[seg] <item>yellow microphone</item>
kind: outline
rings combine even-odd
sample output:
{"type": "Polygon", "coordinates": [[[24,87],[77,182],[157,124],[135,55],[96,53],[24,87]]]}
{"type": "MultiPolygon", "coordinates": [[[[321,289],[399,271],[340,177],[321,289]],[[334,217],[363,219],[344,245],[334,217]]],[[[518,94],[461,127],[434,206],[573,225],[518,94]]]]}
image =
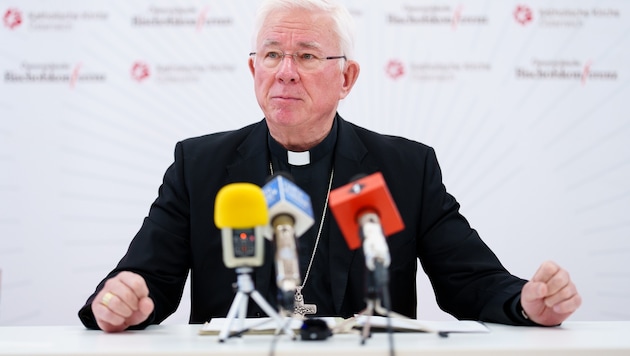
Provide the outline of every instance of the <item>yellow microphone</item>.
{"type": "Polygon", "coordinates": [[[268,226],[268,215],[266,199],[261,188],[253,183],[233,183],[225,186],[220,189],[215,199],[214,220],[216,226],[222,230],[223,259],[226,266],[230,268],[241,267],[254,267],[263,265],[264,247],[263,231],[268,226]]]}

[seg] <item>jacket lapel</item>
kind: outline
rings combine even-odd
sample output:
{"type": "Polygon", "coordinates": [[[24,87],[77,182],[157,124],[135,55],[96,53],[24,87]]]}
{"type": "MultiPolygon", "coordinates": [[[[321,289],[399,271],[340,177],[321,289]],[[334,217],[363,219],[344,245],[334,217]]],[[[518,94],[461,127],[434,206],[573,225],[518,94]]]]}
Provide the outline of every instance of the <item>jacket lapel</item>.
{"type": "Polygon", "coordinates": [[[255,124],[249,134],[242,142],[237,149],[237,156],[233,163],[226,167],[228,175],[227,179],[232,182],[250,182],[262,186],[265,182],[269,174],[269,169],[268,165],[269,159],[267,147],[267,127],[264,120],[255,124]]]}

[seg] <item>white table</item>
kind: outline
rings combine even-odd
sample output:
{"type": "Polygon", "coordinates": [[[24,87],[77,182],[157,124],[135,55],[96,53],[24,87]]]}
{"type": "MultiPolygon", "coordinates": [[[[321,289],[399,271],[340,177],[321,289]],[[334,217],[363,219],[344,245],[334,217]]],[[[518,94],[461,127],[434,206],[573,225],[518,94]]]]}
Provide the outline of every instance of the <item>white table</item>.
{"type": "MultiPolygon", "coordinates": [[[[231,338],[221,344],[216,335],[198,335],[200,325],[175,325],[153,326],[145,330],[110,334],[85,329],[78,326],[66,326],[0,327],[0,356],[19,355],[119,355],[269,355],[273,339],[272,335],[246,335],[240,338],[231,338]]],[[[452,334],[445,338],[432,333],[394,333],[395,354],[399,356],[425,354],[454,355],[534,355],[538,356],[553,355],[630,355],[630,321],[617,322],[566,322],[560,327],[551,328],[533,327],[516,327],[488,324],[491,333],[452,334]]],[[[364,345],[360,345],[358,335],[344,334],[334,336],[325,341],[310,341],[292,340],[285,335],[279,338],[275,346],[275,355],[324,356],[342,355],[347,356],[390,355],[387,333],[375,333],[364,345]]]]}

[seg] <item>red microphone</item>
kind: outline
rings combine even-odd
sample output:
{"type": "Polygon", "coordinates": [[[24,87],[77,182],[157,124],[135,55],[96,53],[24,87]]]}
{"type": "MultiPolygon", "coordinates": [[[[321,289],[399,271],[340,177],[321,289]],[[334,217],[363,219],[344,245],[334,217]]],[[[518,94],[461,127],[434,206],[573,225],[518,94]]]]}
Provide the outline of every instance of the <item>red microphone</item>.
{"type": "MultiPolygon", "coordinates": [[[[387,243],[385,237],[400,231],[404,228],[402,219],[395,205],[381,173],[377,173],[355,180],[331,192],[329,199],[330,208],[339,226],[350,249],[355,250],[362,245],[367,270],[365,288],[367,308],[361,314],[368,312],[373,313],[374,308],[387,317],[391,341],[391,323],[389,319],[391,304],[388,287],[389,276],[388,270],[391,260],[387,243]],[[382,297],[384,308],[379,305],[382,297]]],[[[369,334],[369,315],[368,324],[364,325],[362,336],[362,344],[369,334]]]]}
{"type": "Polygon", "coordinates": [[[365,220],[373,221],[376,214],[376,223],[380,223],[384,235],[388,236],[403,230],[404,224],[381,173],[378,172],[351,182],[330,192],[329,200],[330,208],[350,249],[354,250],[360,247],[362,243],[362,235],[365,231],[365,220]]]}

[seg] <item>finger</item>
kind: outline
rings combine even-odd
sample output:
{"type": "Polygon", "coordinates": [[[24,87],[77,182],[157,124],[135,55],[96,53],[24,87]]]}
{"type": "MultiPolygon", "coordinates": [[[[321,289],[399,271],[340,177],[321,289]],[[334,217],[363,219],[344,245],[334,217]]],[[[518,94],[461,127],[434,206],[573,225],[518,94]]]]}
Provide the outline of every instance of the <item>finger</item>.
{"type": "Polygon", "coordinates": [[[145,297],[140,300],[138,310],[133,313],[129,319],[128,317],[127,323],[130,325],[136,325],[141,323],[147,319],[149,315],[153,312],[154,308],[154,304],[151,298],[145,297]]]}
{"type": "Polygon", "coordinates": [[[558,293],[565,288],[571,284],[571,279],[569,274],[565,269],[560,269],[546,282],[548,290],[548,296],[552,296],[558,293]]]}
{"type": "Polygon", "coordinates": [[[551,261],[547,261],[542,264],[534,275],[531,280],[538,282],[547,282],[557,273],[560,268],[558,265],[551,261]]]}
{"type": "Polygon", "coordinates": [[[105,284],[101,293],[105,292],[104,294],[100,294],[96,297],[101,299],[102,302],[107,293],[114,296],[106,303],[102,303],[115,312],[125,316],[130,316],[131,312],[137,310],[138,301],[139,299],[134,291],[129,288],[117,275],[116,277],[109,279],[105,284]]]}
{"type": "Polygon", "coordinates": [[[98,325],[101,329],[106,330],[114,330],[120,327],[126,327],[125,322],[126,318],[112,311],[109,307],[102,304],[96,300],[92,304],[92,310],[98,325]]]}
{"type": "Polygon", "coordinates": [[[97,323],[100,329],[106,332],[119,332],[125,330],[127,326],[123,324],[119,325],[114,325],[106,322],[102,320],[97,320],[97,323]]]}
{"type": "Polygon", "coordinates": [[[532,303],[537,301],[541,301],[547,294],[547,286],[544,282],[539,282],[529,281],[523,286],[521,294],[521,299],[522,303],[532,303]]]}
{"type": "Polygon", "coordinates": [[[576,297],[576,296],[580,297],[575,286],[573,283],[569,283],[569,284],[555,293],[551,294],[543,299],[546,306],[553,308],[557,305],[576,297]]]}
{"type": "Polygon", "coordinates": [[[111,292],[107,292],[103,297],[100,304],[103,305],[114,313],[119,315],[123,317],[129,317],[137,307],[137,300],[133,300],[129,300],[129,296],[134,299],[135,299],[135,295],[131,293],[127,292],[126,296],[122,297],[118,295],[111,292]],[[111,296],[106,304],[104,301],[106,296],[111,296]]]}
{"type": "Polygon", "coordinates": [[[560,314],[571,314],[577,310],[580,306],[582,302],[582,299],[580,295],[576,293],[569,298],[557,303],[553,305],[553,311],[560,314]]]}
{"type": "Polygon", "coordinates": [[[118,276],[120,281],[128,287],[135,294],[138,299],[149,296],[149,291],[145,281],[143,277],[133,272],[123,271],[118,276]]]}

